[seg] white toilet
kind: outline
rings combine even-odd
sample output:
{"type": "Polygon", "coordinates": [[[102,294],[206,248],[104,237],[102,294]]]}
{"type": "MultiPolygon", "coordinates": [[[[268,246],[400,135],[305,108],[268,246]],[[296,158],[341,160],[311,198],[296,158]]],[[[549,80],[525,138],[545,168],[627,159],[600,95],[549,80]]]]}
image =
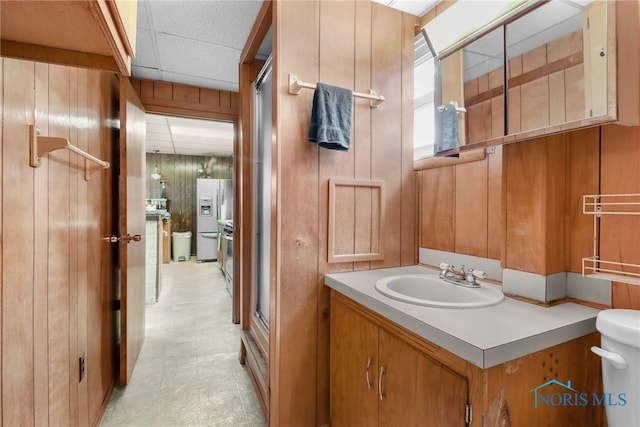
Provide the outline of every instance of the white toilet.
{"type": "Polygon", "coordinates": [[[611,309],[602,311],[597,315],[596,328],[601,334],[601,348],[595,346],[590,349],[602,358],[602,370],[604,393],[602,401],[605,405],[608,427],[640,427],[640,310],[611,309]]]}

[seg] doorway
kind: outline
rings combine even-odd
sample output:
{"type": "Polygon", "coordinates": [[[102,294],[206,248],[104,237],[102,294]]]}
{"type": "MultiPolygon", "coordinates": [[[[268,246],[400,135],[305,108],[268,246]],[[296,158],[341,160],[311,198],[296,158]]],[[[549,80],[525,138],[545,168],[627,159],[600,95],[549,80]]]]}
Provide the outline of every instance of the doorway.
{"type": "MultiPolygon", "coordinates": [[[[226,278],[226,243],[222,236],[224,227],[233,227],[234,202],[235,198],[233,151],[236,137],[235,122],[146,113],[146,171],[147,231],[148,236],[157,235],[157,242],[152,238],[147,239],[148,253],[157,250],[157,262],[147,264],[147,304],[152,304],[162,297],[162,266],[176,262],[188,262],[194,258],[197,262],[217,263],[218,267],[214,272],[226,278]]],[[[231,322],[239,323],[239,292],[234,292],[233,281],[228,289],[233,310],[231,322]]]]}

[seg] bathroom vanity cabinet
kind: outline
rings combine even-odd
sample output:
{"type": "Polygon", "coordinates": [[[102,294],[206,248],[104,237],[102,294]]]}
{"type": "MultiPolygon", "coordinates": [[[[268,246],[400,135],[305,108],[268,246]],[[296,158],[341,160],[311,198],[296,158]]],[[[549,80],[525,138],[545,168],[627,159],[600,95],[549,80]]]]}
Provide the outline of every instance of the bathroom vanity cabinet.
{"type": "Polygon", "coordinates": [[[374,316],[335,292],[332,297],[331,324],[331,399],[331,427],[348,426],[423,426],[428,419],[430,425],[452,426],[465,424],[465,407],[467,403],[467,380],[433,358],[425,355],[425,349],[420,350],[420,345],[410,344],[396,328],[386,326],[374,316]]]}
{"type": "Polygon", "coordinates": [[[599,344],[599,333],[594,333],[503,363],[483,369],[387,319],[383,316],[332,289],[331,294],[330,401],[331,426],[433,426],[561,425],[601,426],[604,422],[604,407],[590,404],[582,406],[572,401],[564,405],[535,405],[535,393],[563,394],[565,390],[556,383],[540,387],[549,381],[554,380],[566,384],[568,380],[575,392],[602,395],[600,361],[590,353],[589,347],[599,344]]]}

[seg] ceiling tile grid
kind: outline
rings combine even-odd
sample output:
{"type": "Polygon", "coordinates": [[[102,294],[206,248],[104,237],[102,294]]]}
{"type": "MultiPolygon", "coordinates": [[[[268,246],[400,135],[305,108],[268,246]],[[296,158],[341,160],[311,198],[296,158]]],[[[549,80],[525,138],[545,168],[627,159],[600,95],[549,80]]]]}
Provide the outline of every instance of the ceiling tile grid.
{"type": "Polygon", "coordinates": [[[146,114],[146,151],[172,154],[195,155],[206,155],[226,157],[233,155],[233,143],[235,139],[234,123],[225,122],[150,114],[146,114]]]}

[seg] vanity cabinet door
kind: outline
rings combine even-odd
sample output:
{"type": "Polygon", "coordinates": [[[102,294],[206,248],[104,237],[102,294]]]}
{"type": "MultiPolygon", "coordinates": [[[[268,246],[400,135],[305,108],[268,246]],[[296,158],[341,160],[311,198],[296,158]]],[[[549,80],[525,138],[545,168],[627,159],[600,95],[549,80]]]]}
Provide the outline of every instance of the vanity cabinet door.
{"type": "Polygon", "coordinates": [[[351,427],[366,426],[370,427],[378,425],[378,396],[377,391],[378,353],[378,327],[367,319],[333,299],[331,311],[330,376],[330,414],[332,427],[351,427]]]}
{"type": "Polygon", "coordinates": [[[465,409],[467,402],[467,381],[421,353],[408,344],[381,328],[379,332],[379,364],[378,373],[382,374],[379,383],[382,398],[379,402],[379,427],[407,426],[405,427],[430,425],[437,426],[465,426],[465,409]]]}
{"type": "Polygon", "coordinates": [[[332,427],[380,427],[465,426],[465,408],[468,401],[467,380],[454,373],[446,367],[428,357],[400,337],[387,331],[333,295],[331,305],[330,362],[330,414],[332,427]]]}

